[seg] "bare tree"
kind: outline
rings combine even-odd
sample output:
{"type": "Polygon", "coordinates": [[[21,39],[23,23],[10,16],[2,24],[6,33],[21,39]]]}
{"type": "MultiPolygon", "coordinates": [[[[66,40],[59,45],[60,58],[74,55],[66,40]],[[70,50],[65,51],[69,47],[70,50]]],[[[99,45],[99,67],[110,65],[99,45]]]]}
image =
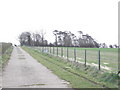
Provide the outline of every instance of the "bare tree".
{"type": "Polygon", "coordinates": [[[57,46],[58,42],[57,43],[57,38],[58,30],[54,30],[53,33],[55,36],[55,46],[57,46]]]}
{"type": "Polygon", "coordinates": [[[45,33],[42,29],[41,31],[41,36],[42,46],[44,46],[44,39],[46,32],[45,33]]]}

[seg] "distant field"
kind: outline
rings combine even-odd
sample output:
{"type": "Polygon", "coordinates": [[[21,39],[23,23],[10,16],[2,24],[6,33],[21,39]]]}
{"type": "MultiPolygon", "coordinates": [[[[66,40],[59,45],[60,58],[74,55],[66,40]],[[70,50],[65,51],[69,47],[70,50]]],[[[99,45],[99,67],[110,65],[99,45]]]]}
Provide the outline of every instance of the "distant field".
{"type": "MultiPolygon", "coordinates": [[[[85,51],[86,49],[86,54],[87,64],[96,65],[94,66],[98,65],[98,52],[100,49],[101,55],[101,65],[103,69],[104,67],[106,71],[107,70],[111,72],[117,72],[118,70],[118,49],[116,48],[78,48],[77,46],[76,51],[76,61],[78,61],[82,63],[86,62],[85,61],[85,51]]],[[[51,47],[51,49],[50,51],[50,47],[43,47],[45,48],[41,47],[33,47],[39,50],[45,49],[44,50],[46,51],[44,52],[48,52],[50,53],[51,50],[51,55],[52,54],[57,55],[57,47],[51,47]],[[53,50],[54,48],[54,52],[53,50]]],[[[62,52],[61,54],[62,48],[63,48],[63,57],[66,58],[67,58],[67,47],[63,47],[59,47],[58,50],[58,56],[62,56],[62,52]]],[[[69,60],[74,60],[74,47],[68,47],[68,56],[69,60]]]]}

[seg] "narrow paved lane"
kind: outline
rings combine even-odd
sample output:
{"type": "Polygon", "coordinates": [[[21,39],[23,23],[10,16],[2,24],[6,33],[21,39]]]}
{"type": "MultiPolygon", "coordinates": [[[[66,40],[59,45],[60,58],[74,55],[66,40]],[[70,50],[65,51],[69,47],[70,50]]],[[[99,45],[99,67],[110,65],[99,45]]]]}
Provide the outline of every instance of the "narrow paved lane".
{"type": "Polygon", "coordinates": [[[4,88],[13,87],[16,88],[68,88],[67,82],[63,80],[60,79],[49,70],[41,64],[37,62],[38,61],[34,59],[27,53],[19,47],[15,47],[13,50],[11,58],[9,61],[8,65],[6,67],[4,73],[3,71],[2,86],[4,88]]]}

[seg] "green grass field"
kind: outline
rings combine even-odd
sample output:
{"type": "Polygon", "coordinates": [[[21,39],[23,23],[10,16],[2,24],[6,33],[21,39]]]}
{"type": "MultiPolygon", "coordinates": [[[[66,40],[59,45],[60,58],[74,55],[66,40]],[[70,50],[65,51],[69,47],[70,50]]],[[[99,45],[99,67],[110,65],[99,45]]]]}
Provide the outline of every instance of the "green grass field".
{"type": "MultiPolygon", "coordinates": [[[[111,72],[115,72],[115,74],[118,70],[118,49],[116,48],[78,48],[77,46],[76,51],[76,57],[77,61],[78,61],[82,63],[86,62],[85,61],[85,49],[86,51],[86,58],[87,64],[92,64],[90,65],[97,66],[98,64],[98,52],[100,49],[101,53],[101,68],[111,72]]],[[[68,57],[70,60],[74,60],[74,47],[68,47],[68,57]]],[[[66,58],[67,58],[67,47],[62,47],[58,47],[58,56],[61,56],[62,52],[61,54],[61,49],[63,48],[63,57],[66,58]]],[[[39,47],[33,47],[39,50],[46,49],[46,52],[50,53],[50,47],[45,47],[47,48],[43,47],[45,48],[39,47]]],[[[51,54],[57,55],[57,47],[51,47],[51,54]],[[53,51],[54,48],[54,53],[53,51]]]]}

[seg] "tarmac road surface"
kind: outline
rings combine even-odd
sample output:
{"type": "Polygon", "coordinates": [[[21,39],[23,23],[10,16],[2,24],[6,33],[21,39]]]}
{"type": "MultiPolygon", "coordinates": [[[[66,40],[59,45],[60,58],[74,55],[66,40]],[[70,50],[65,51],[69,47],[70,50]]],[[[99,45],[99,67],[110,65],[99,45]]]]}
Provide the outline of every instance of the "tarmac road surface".
{"type": "Polygon", "coordinates": [[[3,72],[2,81],[2,88],[70,88],[68,84],[69,84],[69,83],[63,80],[62,80],[54,74],[48,69],[46,67],[39,63],[26,52],[19,47],[14,47],[11,57],[8,63],[8,64],[3,72]]]}

